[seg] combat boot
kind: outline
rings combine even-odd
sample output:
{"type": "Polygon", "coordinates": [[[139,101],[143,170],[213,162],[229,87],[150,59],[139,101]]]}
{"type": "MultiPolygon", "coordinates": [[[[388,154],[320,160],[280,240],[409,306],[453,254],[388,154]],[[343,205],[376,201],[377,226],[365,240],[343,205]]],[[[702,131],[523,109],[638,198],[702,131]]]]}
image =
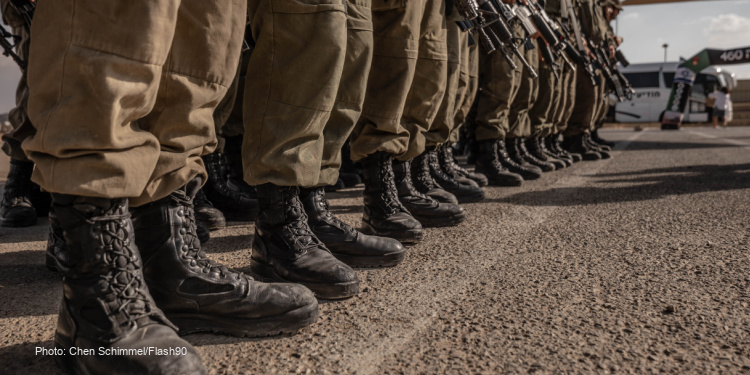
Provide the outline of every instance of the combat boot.
{"type": "Polygon", "coordinates": [[[310,290],[300,285],[285,283],[262,283],[244,274],[230,270],[225,266],[208,259],[198,240],[193,205],[194,198],[201,184],[200,178],[195,178],[186,185],[160,200],[132,209],[136,243],[143,259],[145,280],[155,301],[169,319],[179,327],[181,334],[200,332],[213,332],[248,337],[265,336],[295,331],[316,321],[318,314],[317,302],[310,290]]]}
{"type": "Polygon", "coordinates": [[[336,258],[353,267],[388,267],[398,265],[405,257],[405,249],[399,241],[391,238],[366,235],[356,230],[333,215],[323,188],[314,188],[308,189],[302,188],[300,194],[300,198],[308,218],[308,223],[313,234],[320,239],[336,258]]]}
{"type": "Polygon", "coordinates": [[[228,174],[228,168],[223,156],[217,152],[202,156],[209,179],[203,188],[205,195],[212,204],[223,213],[226,219],[232,221],[253,221],[257,215],[258,211],[258,201],[247,194],[242,192],[237,185],[229,182],[227,178],[228,174]]]}
{"type": "Polygon", "coordinates": [[[564,161],[552,156],[547,152],[546,147],[544,147],[544,142],[538,137],[532,137],[527,139],[526,140],[526,148],[529,154],[535,158],[541,161],[553,164],[556,170],[563,169],[569,165],[564,161]]]}
{"type": "Polygon", "coordinates": [[[567,167],[571,166],[574,162],[572,158],[569,154],[565,153],[558,153],[547,146],[547,140],[543,137],[539,137],[539,145],[541,152],[548,156],[548,158],[562,162],[566,168],[567,167]]]}
{"type": "Polygon", "coordinates": [[[65,240],[63,231],[53,207],[48,213],[49,227],[48,239],[45,254],[45,266],[51,271],[60,273],[62,277],[68,269],[68,253],[65,244],[65,240]]]}
{"type": "Polygon", "coordinates": [[[575,154],[580,154],[583,160],[589,161],[593,161],[602,159],[602,156],[597,152],[589,148],[585,141],[583,132],[582,134],[566,137],[565,138],[562,144],[563,148],[568,151],[575,154]]]}
{"type": "Polygon", "coordinates": [[[434,181],[442,188],[455,196],[459,203],[466,203],[477,202],[483,200],[485,196],[483,189],[477,183],[472,180],[460,177],[461,182],[443,171],[438,159],[438,154],[436,150],[428,150],[426,156],[430,173],[434,181]]]}
{"type": "Polygon", "coordinates": [[[439,202],[444,203],[459,204],[458,200],[456,196],[442,188],[434,179],[430,170],[430,161],[427,150],[425,152],[410,161],[411,177],[415,188],[420,192],[434,199],[439,202]]]}
{"type": "Polygon", "coordinates": [[[424,227],[439,227],[454,226],[459,224],[465,220],[465,213],[462,207],[458,204],[444,203],[438,201],[431,197],[420,192],[414,185],[412,179],[410,169],[411,162],[393,161],[393,169],[395,185],[398,192],[398,198],[401,203],[424,227]]]}
{"type": "Polygon", "coordinates": [[[134,232],[126,199],[88,198],[54,194],[54,209],[66,239],[69,267],[63,279],[63,298],[54,339],[55,347],[64,354],[55,356],[56,363],[68,373],[85,374],[206,374],[200,358],[192,346],[177,335],[177,329],[156,305],[144,280],[141,258],[135,243],[134,232]],[[139,355],[127,352],[145,349],[149,351],[139,355]]]}
{"type": "Polygon", "coordinates": [[[444,144],[438,148],[438,159],[441,167],[444,172],[458,181],[461,182],[467,179],[474,181],[481,187],[488,186],[489,182],[486,176],[480,173],[475,172],[471,172],[461,167],[456,161],[453,155],[453,148],[447,144],[444,144]]]}
{"type": "Polygon", "coordinates": [[[503,166],[504,167],[511,172],[521,175],[524,180],[532,180],[539,179],[543,173],[541,169],[528,163],[521,157],[515,140],[506,138],[497,140],[497,151],[498,159],[503,166]]]}
{"type": "Polygon", "coordinates": [[[515,142],[520,156],[526,162],[539,168],[544,172],[550,172],[555,170],[556,168],[554,164],[549,162],[543,161],[530,154],[526,146],[526,138],[515,138],[515,142]]]}
{"type": "Polygon", "coordinates": [[[607,159],[611,158],[611,154],[609,152],[611,149],[607,146],[600,145],[596,143],[591,139],[591,135],[586,132],[583,136],[585,142],[589,148],[600,154],[602,159],[607,159]]]}
{"type": "Polygon", "coordinates": [[[610,147],[610,150],[615,147],[616,144],[614,142],[608,141],[600,137],[598,131],[600,129],[595,129],[591,134],[592,140],[596,143],[602,145],[604,145],[610,147]]]}
{"type": "Polygon", "coordinates": [[[394,172],[392,168],[392,156],[385,152],[377,152],[362,159],[363,172],[365,188],[363,193],[364,209],[362,222],[365,230],[374,235],[393,238],[403,243],[412,244],[417,243],[423,238],[423,227],[400,202],[394,180],[394,172]]]}
{"type": "Polygon", "coordinates": [[[10,161],[10,169],[5,186],[2,201],[0,204],[0,225],[7,227],[26,227],[34,225],[37,219],[37,213],[32,204],[31,198],[33,187],[31,180],[34,164],[29,162],[12,159],[10,161]]]}
{"type": "Polygon", "coordinates": [[[574,163],[579,162],[583,160],[581,155],[576,153],[572,153],[566,150],[562,146],[562,140],[560,134],[554,134],[547,137],[546,141],[547,147],[554,155],[558,155],[562,157],[566,157],[574,163]]]}
{"type": "Polygon", "coordinates": [[[259,214],[255,224],[255,232],[252,245],[251,268],[256,274],[272,280],[302,284],[312,290],[318,298],[329,299],[339,299],[351,297],[359,293],[359,283],[356,273],[351,268],[334,257],[326,247],[312,232],[308,224],[308,218],[300,201],[298,187],[282,187],[268,183],[257,187],[260,206],[259,214]]]}
{"type": "Polygon", "coordinates": [[[223,213],[214,206],[206,197],[202,188],[197,193],[193,201],[196,220],[209,230],[214,230],[226,227],[226,221],[223,213]]]}
{"type": "Polygon", "coordinates": [[[523,179],[520,175],[509,171],[502,165],[498,159],[498,144],[500,144],[497,139],[478,141],[479,150],[475,169],[487,177],[491,186],[521,186],[523,179]]]}

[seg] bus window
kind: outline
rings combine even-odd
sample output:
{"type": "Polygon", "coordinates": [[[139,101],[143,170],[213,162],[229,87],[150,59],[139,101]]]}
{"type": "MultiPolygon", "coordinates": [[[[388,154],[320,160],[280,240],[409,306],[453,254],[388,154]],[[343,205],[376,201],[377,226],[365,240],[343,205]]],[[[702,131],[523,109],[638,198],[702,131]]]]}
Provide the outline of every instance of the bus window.
{"type": "Polygon", "coordinates": [[[663,72],[666,88],[670,88],[672,87],[675,75],[675,72],[665,72],[664,74],[663,72]]]}
{"type": "Polygon", "coordinates": [[[630,82],[633,88],[659,88],[659,72],[647,72],[645,73],[624,73],[626,77],[630,82]]]}

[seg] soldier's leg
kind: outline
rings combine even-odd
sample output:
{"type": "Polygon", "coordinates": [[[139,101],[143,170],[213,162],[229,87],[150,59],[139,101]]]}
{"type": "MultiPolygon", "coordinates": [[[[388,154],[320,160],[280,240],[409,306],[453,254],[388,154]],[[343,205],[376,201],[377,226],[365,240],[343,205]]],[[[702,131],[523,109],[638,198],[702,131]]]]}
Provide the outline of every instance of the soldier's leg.
{"type": "Polygon", "coordinates": [[[365,97],[367,79],[371,64],[373,47],[371,4],[371,0],[347,0],[347,44],[342,76],[337,95],[330,117],[323,130],[324,146],[318,186],[301,190],[300,198],[305,209],[312,232],[325,244],[338,259],[354,267],[394,266],[403,260],[405,254],[404,247],[395,239],[367,235],[358,231],[334,216],[326,199],[324,186],[335,184],[338,178],[341,161],[341,149],[359,118],[365,97]]]}
{"type": "Polygon", "coordinates": [[[461,128],[464,124],[474,102],[478,86],[478,45],[469,46],[469,34],[465,32],[460,33],[459,49],[460,64],[458,78],[458,88],[455,100],[455,109],[453,117],[453,128],[447,141],[438,149],[440,164],[444,171],[453,176],[458,176],[469,179],[476,182],[480,186],[487,186],[489,182],[486,176],[479,173],[468,171],[457,164],[454,158],[452,145],[458,142],[461,128]]]}
{"type": "MultiPolygon", "coordinates": [[[[540,168],[544,172],[554,171],[556,168],[554,164],[537,158],[528,151],[526,144],[527,139],[531,136],[531,124],[529,113],[537,98],[539,90],[537,80],[530,75],[528,70],[524,70],[520,83],[518,94],[511,106],[509,117],[510,126],[507,141],[515,145],[509,149],[511,157],[520,163],[524,162],[540,168]]],[[[539,61],[538,48],[525,50],[525,57],[534,70],[538,72],[540,63],[539,61]]],[[[538,41],[534,39],[533,44],[538,46],[538,41]]]]}
{"type": "MultiPolygon", "coordinates": [[[[398,189],[392,163],[394,157],[405,154],[408,149],[410,134],[401,124],[404,107],[412,85],[420,52],[421,26],[427,0],[419,0],[406,2],[382,0],[373,0],[374,50],[371,70],[368,78],[367,91],[362,114],[352,134],[351,141],[351,153],[353,161],[362,161],[365,186],[363,223],[365,231],[394,238],[406,243],[415,243],[421,240],[423,233],[422,224],[414,218],[398,198],[403,192],[398,189]]],[[[424,209],[435,209],[439,206],[428,198],[419,199],[427,204],[424,209]]],[[[410,176],[399,169],[399,177],[410,176]]]]}
{"type": "Polygon", "coordinates": [[[187,356],[159,356],[59,357],[56,361],[70,371],[75,368],[83,372],[127,371],[136,368],[191,373],[205,373],[196,353],[188,343],[181,339],[156,305],[144,281],[143,265],[134,239],[127,198],[142,195],[161,152],[156,135],[140,130],[136,120],[148,114],[156,105],[161,69],[167,59],[177,21],[178,8],[169,1],[131,1],[128,7],[94,1],[60,1],[40,3],[36,9],[29,65],[29,116],[38,131],[24,142],[24,147],[31,160],[38,164],[33,176],[44,188],[55,193],[55,207],[67,241],[69,268],[64,278],[65,290],[55,338],[56,346],[66,349],[73,346],[88,348],[99,347],[189,347],[187,356]]]}
{"type": "MultiPolygon", "coordinates": [[[[456,107],[462,104],[468,84],[468,71],[463,68],[463,75],[465,79],[461,83],[462,71],[462,61],[469,62],[461,55],[462,51],[467,54],[468,48],[464,50],[462,44],[468,44],[467,36],[451,18],[447,24],[447,44],[448,62],[446,91],[440,104],[439,109],[430,129],[424,133],[426,144],[425,150],[428,163],[429,171],[435,182],[441,187],[456,197],[460,203],[465,203],[478,201],[484,198],[484,193],[477,183],[458,174],[451,164],[440,163],[441,155],[446,155],[443,146],[448,140],[455,125],[456,107]],[[443,166],[448,166],[447,171],[443,166]]],[[[455,10],[452,18],[457,16],[455,10]]]]}
{"type": "Polygon", "coordinates": [[[551,117],[554,112],[555,101],[559,98],[559,79],[555,77],[553,69],[545,62],[540,62],[538,71],[539,75],[537,83],[538,87],[538,95],[537,99],[529,110],[530,134],[526,141],[526,146],[530,155],[543,162],[553,163],[556,169],[561,169],[567,166],[568,164],[549,154],[546,148],[543,137],[551,133],[552,123],[551,117]]]}
{"type": "Polygon", "coordinates": [[[256,220],[252,246],[251,267],[257,274],[274,280],[299,282],[310,288],[321,298],[347,298],[359,293],[359,283],[355,272],[337,259],[311,231],[299,196],[300,188],[318,187],[325,142],[323,132],[335,103],[344,65],[347,46],[347,25],[346,4],[344,0],[311,0],[303,2],[281,2],[274,0],[250,0],[248,5],[249,20],[256,45],[248,65],[244,100],[245,130],[242,154],[246,182],[258,187],[259,212],[256,220]]]}
{"type": "MultiPolygon", "coordinates": [[[[476,105],[477,111],[473,133],[478,144],[478,151],[476,165],[476,171],[488,176],[490,185],[499,186],[519,186],[523,180],[517,172],[524,172],[528,178],[532,178],[533,171],[528,171],[511,160],[506,150],[505,138],[509,129],[509,122],[508,118],[511,105],[517,93],[522,71],[512,68],[499,53],[485,54],[480,50],[479,64],[480,88],[476,105]]],[[[517,65],[521,62],[516,59],[517,65]]]]}
{"type": "Polygon", "coordinates": [[[219,209],[227,220],[238,221],[253,221],[257,215],[258,203],[255,189],[244,181],[243,175],[244,171],[242,159],[242,141],[244,132],[243,111],[245,79],[247,70],[247,64],[252,53],[252,45],[248,43],[249,49],[243,50],[235,78],[228,90],[227,94],[219,104],[213,116],[217,140],[217,147],[215,151],[202,157],[208,176],[208,180],[199,194],[200,198],[205,192],[205,205],[212,205],[219,209]]]}
{"type": "Polygon", "coordinates": [[[594,86],[588,77],[584,74],[577,74],[576,79],[576,91],[572,114],[568,121],[568,125],[564,132],[565,140],[562,146],[570,152],[582,155],[584,160],[598,160],[602,158],[602,155],[591,149],[585,141],[586,137],[594,122],[599,107],[600,99],[600,88],[594,86]]]}
{"type": "MultiPolygon", "coordinates": [[[[36,223],[37,215],[42,216],[46,214],[50,204],[48,194],[43,194],[37,185],[31,182],[31,176],[34,165],[26,156],[21,147],[22,141],[34,134],[35,130],[28,118],[27,110],[28,96],[27,73],[23,69],[16,91],[16,106],[10,111],[8,116],[13,130],[3,136],[3,150],[11,159],[9,172],[0,205],[0,225],[10,227],[21,227],[30,226],[36,223]]],[[[12,27],[12,32],[20,37],[16,47],[16,53],[23,61],[28,61],[30,36],[24,20],[11,4],[9,0],[2,0],[0,4],[4,22],[12,27]]]]}

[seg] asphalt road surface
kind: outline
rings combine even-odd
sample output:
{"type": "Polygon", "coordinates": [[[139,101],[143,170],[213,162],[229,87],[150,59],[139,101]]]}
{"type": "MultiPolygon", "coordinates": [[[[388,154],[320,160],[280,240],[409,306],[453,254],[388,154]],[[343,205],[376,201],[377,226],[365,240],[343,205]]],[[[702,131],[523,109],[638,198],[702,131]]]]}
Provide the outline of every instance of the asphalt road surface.
{"type": "MultiPolygon", "coordinates": [[[[424,242],[409,248],[405,262],[396,268],[359,271],[362,294],[346,301],[322,302],[319,322],[293,335],[263,339],[243,339],[204,334],[186,336],[197,348],[211,373],[393,374],[536,373],[750,373],[750,128],[687,128],[677,132],[616,130],[603,132],[603,137],[618,141],[612,160],[583,162],[515,188],[488,188],[486,201],[467,205],[468,221],[455,228],[427,230],[424,242]]],[[[55,373],[52,357],[35,355],[35,346],[50,347],[61,297],[61,280],[42,266],[47,227],[42,219],[35,227],[19,229],[0,228],[0,371],[4,373],[55,373]]],[[[232,267],[246,269],[253,226],[235,222],[230,228],[215,232],[207,248],[209,256],[232,267]]],[[[358,225],[361,215],[361,187],[330,194],[334,211],[349,224],[358,225]]]]}

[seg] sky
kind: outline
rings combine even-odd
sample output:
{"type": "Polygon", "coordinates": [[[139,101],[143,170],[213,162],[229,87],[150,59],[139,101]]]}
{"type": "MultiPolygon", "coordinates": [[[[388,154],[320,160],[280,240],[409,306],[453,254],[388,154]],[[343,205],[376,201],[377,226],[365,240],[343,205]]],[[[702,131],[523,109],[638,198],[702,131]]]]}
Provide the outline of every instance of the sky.
{"type": "MultiPolygon", "coordinates": [[[[714,48],[723,49],[750,46],[750,0],[706,0],[674,4],[625,6],[616,25],[619,34],[625,41],[621,48],[631,63],[660,62],[664,59],[663,43],[668,43],[668,61],[677,61],[680,57],[689,58],[705,48],[714,48]]],[[[0,56],[0,113],[6,113],[15,104],[15,90],[21,72],[9,57],[0,56]]],[[[750,79],[750,64],[723,67],[729,71],[735,73],[739,79],[750,79]]]]}
{"type": "MultiPolygon", "coordinates": [[[[641,5],[625,6],[617,21],[617,31],[624,39],[621,49],[631,63],[664,62],[663,44],[668,43],[667,56],[669,61],[677,61],[681,57],[688,59],[705,48],[726,49],[750,46],[750,0],[712,0],[702,1],[653,5],[641,5]]],[[[750,64],[724,66],[723,68],[736,74],[738,79],[750,79],[750,64]]]]}

